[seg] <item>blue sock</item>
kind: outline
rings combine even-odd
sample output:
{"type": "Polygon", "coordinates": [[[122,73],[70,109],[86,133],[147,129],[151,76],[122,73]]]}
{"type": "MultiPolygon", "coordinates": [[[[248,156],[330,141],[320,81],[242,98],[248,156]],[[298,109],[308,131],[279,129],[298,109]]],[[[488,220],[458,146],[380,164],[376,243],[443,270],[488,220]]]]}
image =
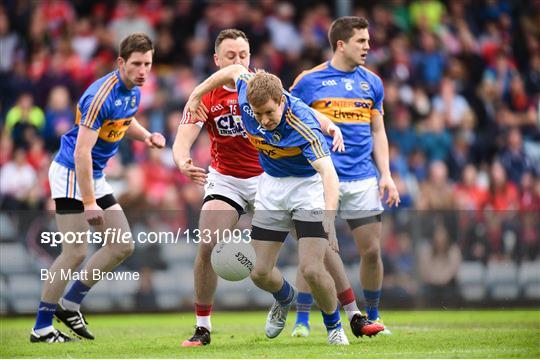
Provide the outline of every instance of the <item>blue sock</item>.
{"type": "Polygon", "coordinates": [[[366,312],[369,320],[375,320],[379,317],[378,308],[381,295],[381,290],[372,291],[368,290],[363,290],[364,295],[366,303],[366,312]]]}
{"type": "Polygon", "coordinates": [[[338,306],[335,311],[331,314],[327,314],[322,311],[321,312],[323,317],[323,321],[326,327],[327,331],[330,331],[335,329],[339,329],[342,327],[340,318],[339,305],[338,306]]]}
{"type": "Polygon", "coordinates": [[[281,305],[286,306],[290,304],[293,298],[293,292],[292,288],[288,282],[284,279],[284,281],[283,285],[279,291],[271,293],[274,297],[281,305]]]}
{"type": "Polygon", "coordinates": [[[309,327],[309,318],[311,306],[313,302],[313,297],[311,293],[299,292],[297,299],[296,305],[297,309],[297,313],[296,324],[302,324],[309,327]]]}
{"type": "Polygon", "coordinates": [[[79,304],[83,301],[84,298],[87,294],[90,289],[91,288],[84,284],[79,280],[78,280],[74,282],[69,290],[63,298],[66,300],[79,304]]]}
{"type": "Polygon", "coordinates": [[[55,313],[57,305],[48,303],[41,301],[39,304],[36,320],[34,328],[36,330],[48,327],[48,326],[52,326],[54,313],[55,313]]]}

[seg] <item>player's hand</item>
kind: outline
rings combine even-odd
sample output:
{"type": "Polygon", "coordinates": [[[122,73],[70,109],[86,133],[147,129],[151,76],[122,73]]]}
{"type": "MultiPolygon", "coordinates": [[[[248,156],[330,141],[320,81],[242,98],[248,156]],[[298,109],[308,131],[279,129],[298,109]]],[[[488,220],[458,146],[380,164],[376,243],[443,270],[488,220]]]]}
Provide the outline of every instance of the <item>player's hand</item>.
{"type": "Polygon", "coordinates": [[[191,117],[196,119],[205,120],[208,118],[208,110],[205,105],[201,102],[201,98],[197,97],[192,94],[188,100],[185,106],[185,110],[189,113],[191,117]]]}
{"type": "Polygon", "coordinates": [[[344,152],[345,150],[345,146],[343,137],[342,133],[340,129],[337,125],[333,124],[332,124],[328,127],[327,131],[329,135],[333,137],[332,147],[332,151],[336,152],[344,152]]]}
{"type": "Polygon", "coordinates": [[[323,227],[326,233],[328,233],[328,237],[329,245],[332,250],[336,252],[339,252],[339,248],[335,227],[335,212],[333,211],[325,211],[325,215],[323,219],[323,227]]]}
{"type": "Polygon", "coordinates": [[[84,211],[85,217],[88,222],[91,226],[100,226],[104,224],[104,211],[99,207],[95,201],[91,203],[89,203],[84,205],[84,211]]]}
{"type": "Polygon", "coordinates": [[[163,135],[159,133],[155,132],[146,137],[144,141],[148,147],[161,149],[161,148],[165,147],[166,141],[163,135]]]}
{"type": "Polygon", "coordinates": [[[393,180],[390,176],[382,176],[379,181],[379,193],[381,200],[384,198],[385,192],[388,192],[388,196],[386,202],[386,204],[390,207],[394,206],[398,207],[400,202],[399,194],[395,184],[393,180]]]}
{"type": "Polygon", "coordinates": [[[182,163],[179,168],[182,173],[189,178],[195,183],[202,186],[206,185],[207,176],[206,171],[199,167],[194,166],[192,158],[188,158],[182,163]]]}

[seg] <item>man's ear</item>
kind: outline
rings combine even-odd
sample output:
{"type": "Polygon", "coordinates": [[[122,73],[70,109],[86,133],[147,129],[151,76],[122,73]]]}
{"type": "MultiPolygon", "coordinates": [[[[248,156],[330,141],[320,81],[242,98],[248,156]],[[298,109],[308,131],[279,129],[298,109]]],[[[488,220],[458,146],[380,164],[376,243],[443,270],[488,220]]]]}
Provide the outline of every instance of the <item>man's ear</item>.
{"type": "Polygon", "coordinates": [[[215,52],[213,56],[213,57],[215,65],[219,68],[220,67],[219,65],[218,56],[215,52]]]}

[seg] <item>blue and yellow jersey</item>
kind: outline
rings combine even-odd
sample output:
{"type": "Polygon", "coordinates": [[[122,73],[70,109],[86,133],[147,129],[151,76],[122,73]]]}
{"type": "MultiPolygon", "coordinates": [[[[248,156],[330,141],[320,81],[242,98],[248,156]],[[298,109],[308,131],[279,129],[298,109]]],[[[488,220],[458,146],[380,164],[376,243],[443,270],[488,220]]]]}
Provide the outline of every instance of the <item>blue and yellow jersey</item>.
{"type": "MultiPolygon", "coordinates": [[[[348,181],[359,180],[377,176],[377,171],[372,158],[372,146],[371,119],[374,114],[383,115],[383,105],[384,91],[382,81],[377,75],[363,67],[359,66],[353,72],[345,72],[334,68],[329,61],[299,74],[291,88],[291,94],[301,99],[307,104],[325,115],[340,127],[344,138],[346,149],[345,153],[332,152],[331,156],[338,174],[340,181],[348,181]]],[[[327,136],[327,141],[331,144],[333,139],[327,136]]]]}
{"type": "Polygon", "coordinates": [[[93,174],[94,179],[103,177],[103,172],[108,160],[118,152],[119,145],[136,113],[140,102],[140,90],[137,86],[130,90],[123,84],[118,71],[114,71],[99,79],[89,86],[80,99],[77,105],[75,126],[61,137],[61,147],[54,161],[70,169],[75,170],[74,158],[75,146],[78,134],[79,126],[85,126],[98,132],[98,139],[92,150],[93,174]]]}
{"type": "Polygon", "coordinates": [[[317,173],[310,163],[318,159],[329,155],[329,150],[317,120],[311,109],[299,99],[295,98],[285,91],[286,102],[283,116],[279,125],[273,131],[265,130],[256,120],[247,99],[247,81],[255,74],[242,74],[236,84],[243,123],[249,139],[259,152],[259,161],[264,171],[273,177],[308,177],[317,173]]]}

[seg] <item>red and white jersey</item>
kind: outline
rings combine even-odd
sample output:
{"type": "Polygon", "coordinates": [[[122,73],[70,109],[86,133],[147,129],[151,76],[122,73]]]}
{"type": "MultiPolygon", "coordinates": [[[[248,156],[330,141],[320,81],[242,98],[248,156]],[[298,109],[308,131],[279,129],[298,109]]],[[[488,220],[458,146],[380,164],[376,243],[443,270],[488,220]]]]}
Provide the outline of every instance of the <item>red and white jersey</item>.
{"type": "Polygon", "coordinates": [[[240,178],[248,178],[259,175],[263,172],[259,162],[258,152],[248,139],[247,135],[243,127],[238,101],[238,96],[236,91],[223,86],[204,95],[201,101],[209,111],[207,120],[197,119],[192,118],[190,114],[184,111],[183,117],[181,123],[185,124],[190,122],[194,124],[204,122],[211,141],[211,167],[218,171],[219,173],[240,178]]]}

